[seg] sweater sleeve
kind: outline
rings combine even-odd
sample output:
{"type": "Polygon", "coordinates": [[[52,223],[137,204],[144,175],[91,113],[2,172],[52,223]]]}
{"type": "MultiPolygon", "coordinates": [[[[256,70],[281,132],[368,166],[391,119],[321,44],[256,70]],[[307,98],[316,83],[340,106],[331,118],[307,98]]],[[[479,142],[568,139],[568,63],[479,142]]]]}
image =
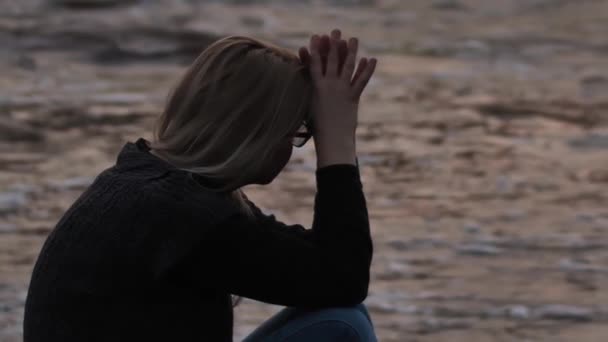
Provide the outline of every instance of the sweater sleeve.
{"type": "Polygon", "coordinates": [[[317,193],[315,197],[313,225],[310,229],[298,224],[289,225],[277,220],[274,215],[265,215],[252,202],[247,200],[256,214],[257,220],[249,220],[242,214],[234,214],[206,234],[204,245],[199,250],[204,254],[190,259],[194,263],[188,268],[190,276],[203,283],[233,294],[273,304],[288,306],[313,307],[352,305],[362,302],[367,297],[373,248],[367,210],[358,165],[346,164],[334,164],[316,170],[317,193]]]}

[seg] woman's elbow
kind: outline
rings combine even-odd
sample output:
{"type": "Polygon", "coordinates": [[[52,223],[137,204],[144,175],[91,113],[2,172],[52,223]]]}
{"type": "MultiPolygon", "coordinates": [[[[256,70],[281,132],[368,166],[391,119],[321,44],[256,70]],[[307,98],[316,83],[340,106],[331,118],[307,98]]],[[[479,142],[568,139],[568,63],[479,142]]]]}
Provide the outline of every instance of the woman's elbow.
{"type": "Polygon", "coordinates": [[[356,305],[364,301],[368,297],[370,278],[369,271],[367,271],[357,277],[349,282],[349,286],[343,288],[340,295],[344,305],[356,305]]]}

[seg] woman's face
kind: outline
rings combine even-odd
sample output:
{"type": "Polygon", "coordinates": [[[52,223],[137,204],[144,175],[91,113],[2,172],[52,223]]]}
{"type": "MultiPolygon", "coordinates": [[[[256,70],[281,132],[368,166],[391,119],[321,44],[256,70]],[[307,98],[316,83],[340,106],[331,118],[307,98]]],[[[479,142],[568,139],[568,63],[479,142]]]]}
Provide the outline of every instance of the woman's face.
{"type": "Polygon", "coordinates": [[[264,174],[260,177],[261,179],[255,184],[269,184],[281,171],[285,167],[289,160],[292,154],[293,148],[292,141],[292,137],[286,137],[281,143],[272,159],[271,165],[270,163],[264,171],[264,174]]]}

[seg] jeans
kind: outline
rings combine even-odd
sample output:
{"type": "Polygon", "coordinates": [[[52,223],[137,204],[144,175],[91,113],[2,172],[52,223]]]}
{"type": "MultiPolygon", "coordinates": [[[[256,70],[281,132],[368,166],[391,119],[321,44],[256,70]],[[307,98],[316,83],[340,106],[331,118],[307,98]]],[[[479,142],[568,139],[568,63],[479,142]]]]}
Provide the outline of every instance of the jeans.
{"type": "Polygon", "coordinates": [[[334,307],[314,310],[291,307],[284,308],[264,322],[245,338],[242,342],[301,342],[308,341],[321,342],[338,341],[377,342],[372,322],[365,305],[362,303],[351,307],[334,307]]]}

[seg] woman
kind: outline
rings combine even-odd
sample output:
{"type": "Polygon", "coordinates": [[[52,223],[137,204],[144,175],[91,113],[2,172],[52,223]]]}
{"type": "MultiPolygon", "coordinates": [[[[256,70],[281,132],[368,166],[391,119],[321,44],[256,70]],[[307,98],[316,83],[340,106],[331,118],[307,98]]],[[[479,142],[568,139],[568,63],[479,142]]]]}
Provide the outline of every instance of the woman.
{"type": "Polygon", "coordinates": [[[358,40],[352,38],[346,43],[336,28],[329,36],[312,35],[309,51],[302,46],[298,56],[265,41],[235,35],[215,41],[193,62],[172,93],[154,131],[154,141],[143,139],[126,143],[118,155],[116,164],[100,173],[91,186],[70,207],[47,238],[34,267],[25,306],[24,341],[232,341],[233,313],[232,294],[287,307],[250,334],[245,341],[375,341],[372,323],[362,302],[367,296],[373,247],[355,148],[358,100],[374,71],[376,60],[362,58],[354,71],[358,40]],[[239,189],[248,184],[269,184],[289,161],[293,145],[301,146],[313,135],[317,157],[315,211],[311,230],[297,224],[288,225],[263,212],[239,189]]]}

